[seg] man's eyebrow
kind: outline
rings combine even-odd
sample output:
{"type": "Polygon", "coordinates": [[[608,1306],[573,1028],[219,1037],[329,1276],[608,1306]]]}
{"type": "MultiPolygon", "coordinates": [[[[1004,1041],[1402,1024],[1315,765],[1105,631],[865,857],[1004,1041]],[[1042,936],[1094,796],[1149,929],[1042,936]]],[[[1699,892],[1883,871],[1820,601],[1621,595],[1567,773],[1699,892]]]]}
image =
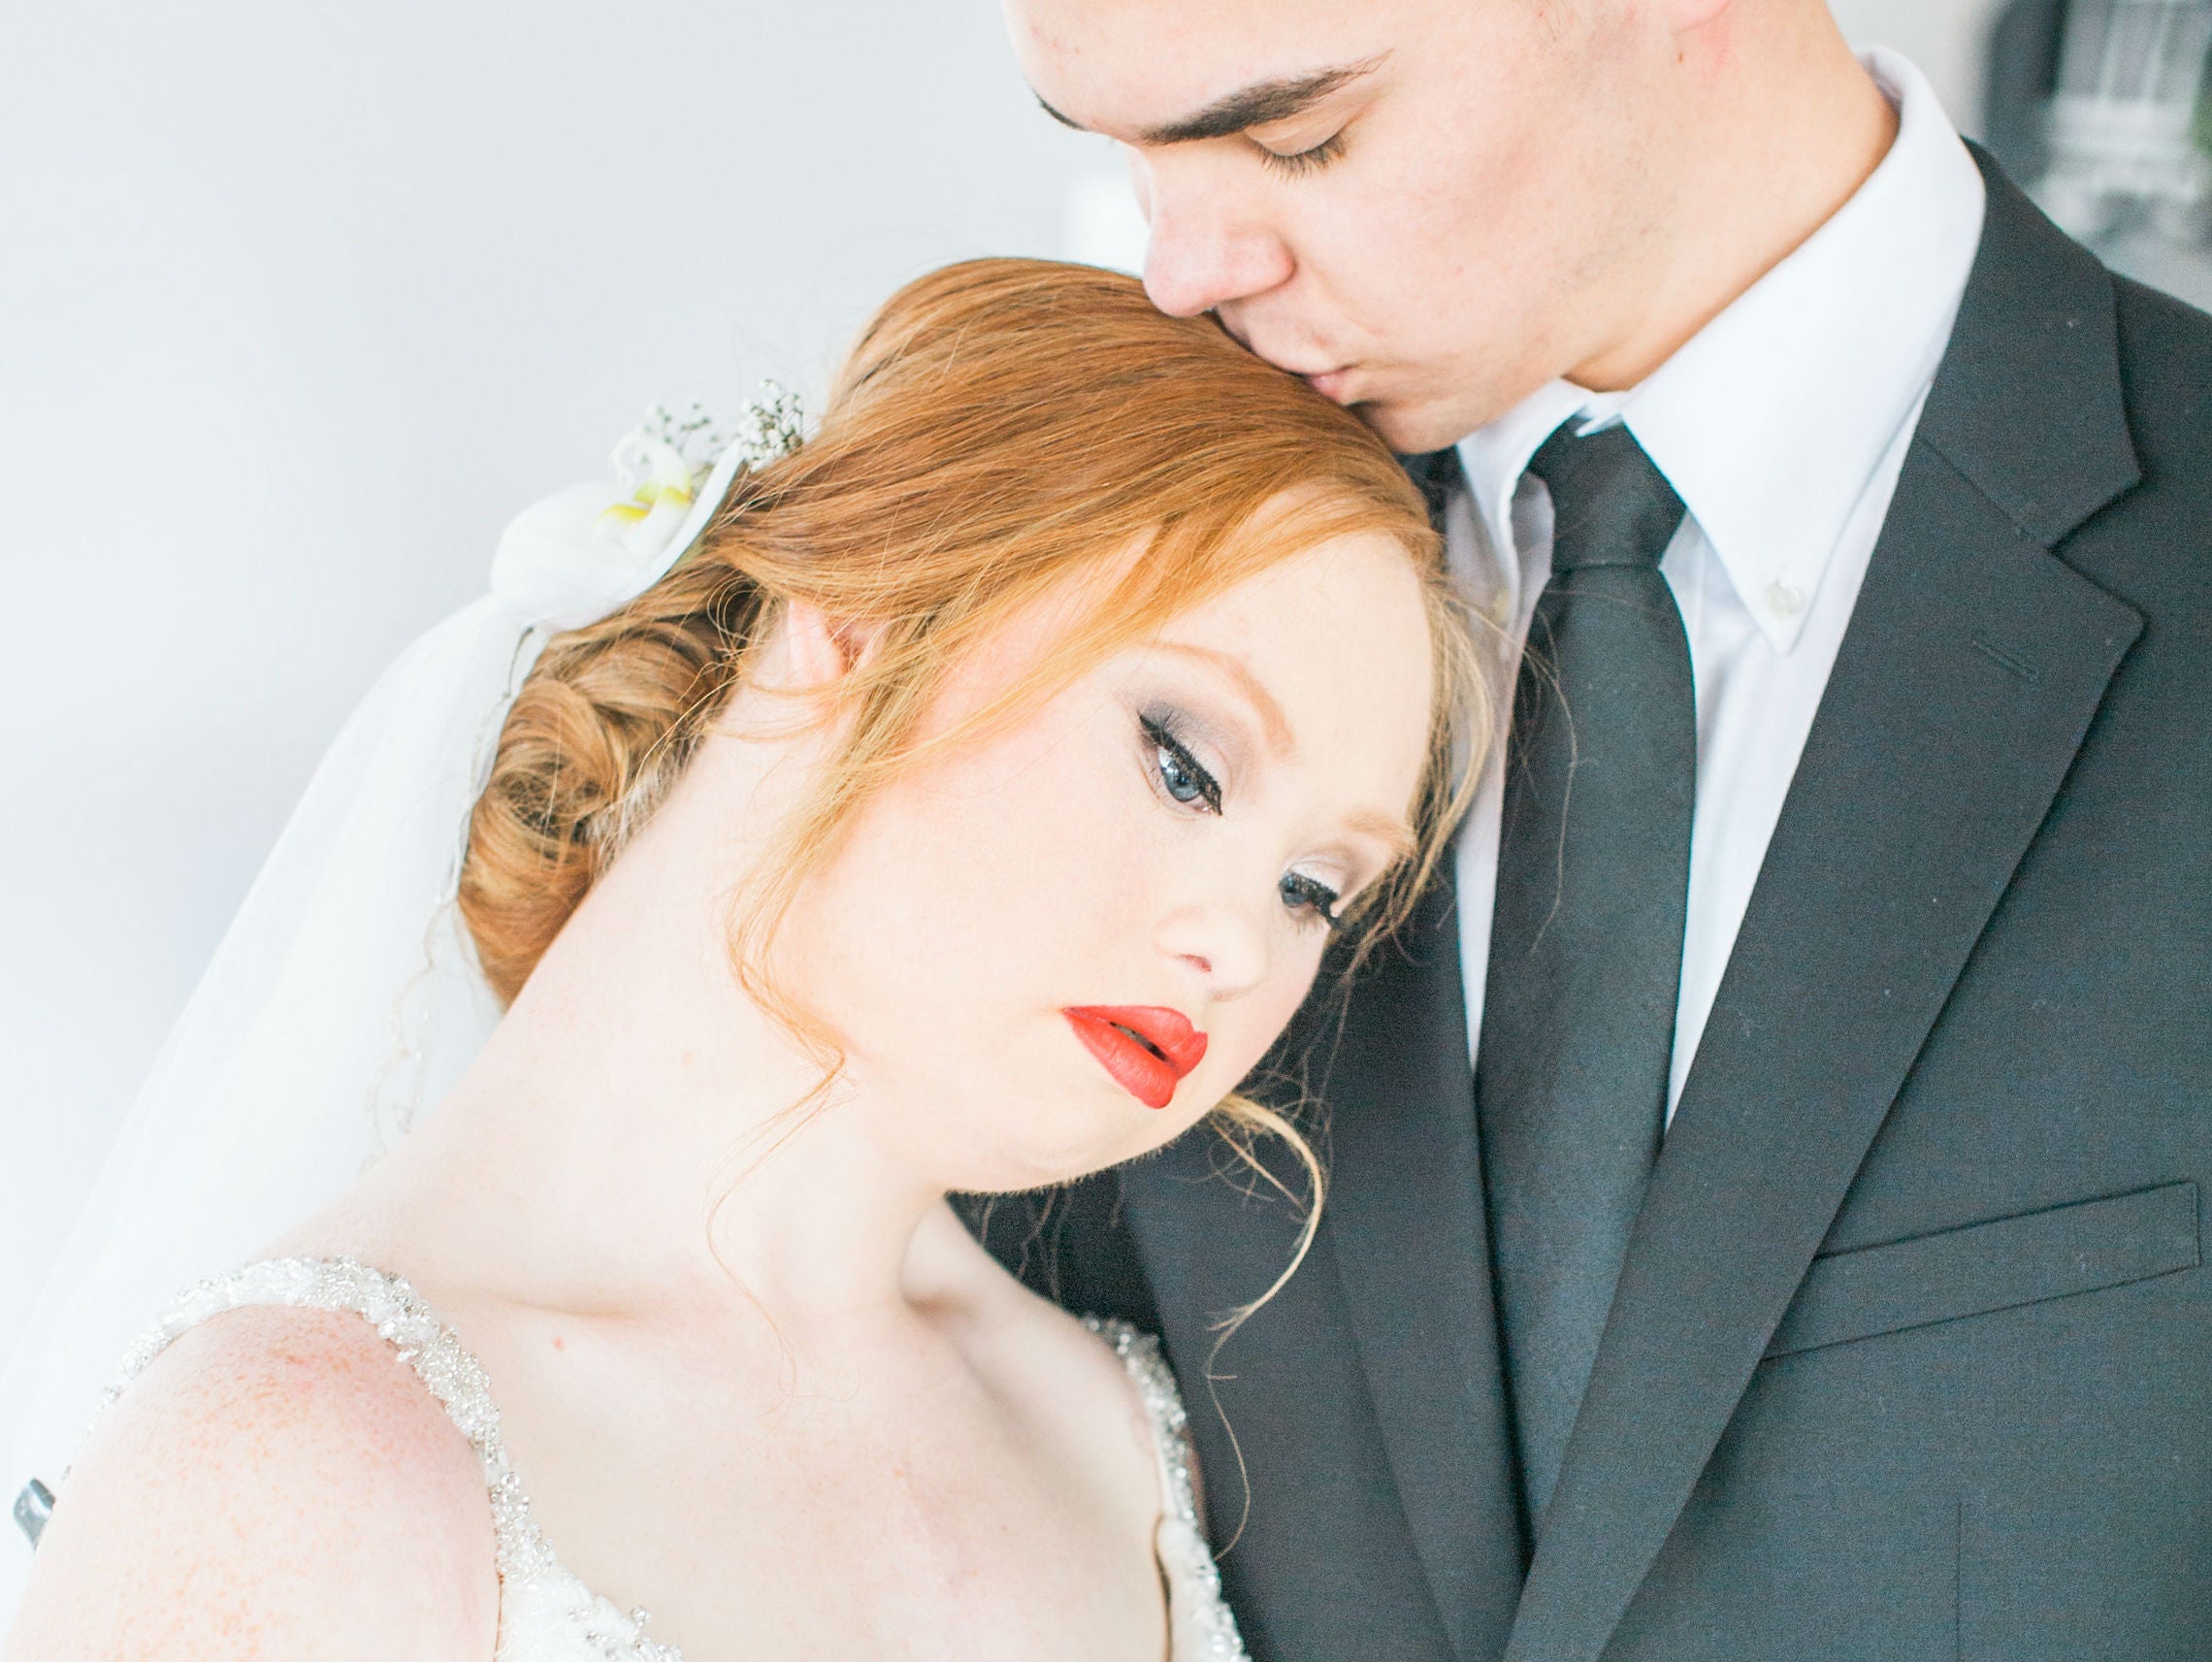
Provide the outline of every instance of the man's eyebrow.
{"type": "Polygon", "coordinates": [[[1044,99],[1042,95],[1033,93],[1040,108],[1054,120],[1076,131],[1089,131],[1082,124],[1063,114],[1044,99]]]}
{"type": "Polygon", "coordinates": [[[1381,67],[1382,55],[1360,63],[1255,82],[1221,97],[1187,118],[1144,130],[1139,139],[1146,145],[1162,146],[1232,136],[1249,128],[1293,118],[1326,97],[1381,67]]]}
{"type": "MultiPolygon", "coordinates": [[[[1291,119],[1337,91],[1382,67],[1387,52],[1357,63],[1254,82],[1220,97],[1188,117],[1141,130],[1136,142],[1149,146],[1166,146],[1232,136],[1249,128],[1291,119]]],[[[1062,124],[1078,130],[1087,130],[1039,96],[1037,101],[1047,114],[1062,124]]]]}

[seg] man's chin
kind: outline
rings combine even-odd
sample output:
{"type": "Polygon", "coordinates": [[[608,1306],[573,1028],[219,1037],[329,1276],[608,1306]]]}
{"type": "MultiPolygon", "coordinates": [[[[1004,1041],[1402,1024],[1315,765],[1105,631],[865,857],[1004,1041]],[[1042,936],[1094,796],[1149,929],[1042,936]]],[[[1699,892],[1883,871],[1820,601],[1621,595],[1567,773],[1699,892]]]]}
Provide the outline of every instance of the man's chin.
{"type": "Polygon", "coordinates": [[[1399,454],[1418,454],[1448,447],[1481,425],[1482,417],[1469,413],[1459,399],[1412,396],[1370,395],[1378,375],[1357,364],[1316,374],[1288,368],[1323,396],[1345,407],[1367,422],[1399,454]]]}
{"type": "Polygon", "coordinates": [[[1441,404],[1411,401],[1372,400],[1352,403],[1351,409],[1377,431],[1393,451],[1403,454],[1416,454],[1442,449],[1456,443],[1473,428],[1461,424],[1462,416],[1441,404]]]}

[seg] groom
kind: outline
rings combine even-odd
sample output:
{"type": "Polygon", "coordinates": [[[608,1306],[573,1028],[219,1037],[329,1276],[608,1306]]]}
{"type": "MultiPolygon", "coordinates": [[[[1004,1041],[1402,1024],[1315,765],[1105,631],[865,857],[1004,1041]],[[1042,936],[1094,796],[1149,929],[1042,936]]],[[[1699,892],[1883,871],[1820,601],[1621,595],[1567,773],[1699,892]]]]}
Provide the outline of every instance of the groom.
{"type": "Polygon", "coordinates": [[[1469,586],[1514,643],[1513,733],[1408,940],[1310,1019],[1285,1062],[1326,1109],[1333,1182],[1314,1252],[1285,1288],[1218,1348],[1218,1317],[1265,1290],[1291,1253],[1296,1212],[1220,1180],[1205,1138],[1084,1186],[1040,1222],[997,1211],[994,1244],[1066,1302],[1156,1324],[1186,1384],[1224,1575],[1256,1656],[1327,1662],[2187,1657],[2212,1655],[2212,1296],[2199,1212],[2212,1179],[2212,320],[2105,272],[1956,135],[1919,74],[1894,55],[1855,60],[1815,0],[1005,0],[1025,74],[1052,114],[1127,146],[1152,221],[1147,288],[1171,312],[1212,311],[1252,349],[1361,412],[1419,468],[1469,586]]]}

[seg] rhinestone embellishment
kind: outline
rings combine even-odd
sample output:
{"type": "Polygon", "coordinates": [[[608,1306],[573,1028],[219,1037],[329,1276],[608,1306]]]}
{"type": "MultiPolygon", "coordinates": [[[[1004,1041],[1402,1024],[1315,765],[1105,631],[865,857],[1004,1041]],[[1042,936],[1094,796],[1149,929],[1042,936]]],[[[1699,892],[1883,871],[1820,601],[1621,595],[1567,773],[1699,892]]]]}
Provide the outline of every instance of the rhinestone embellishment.
{"type": "MultiPolygon", "coordinates": [[[[531,1504],[509,1460],[485,1369],[404,1280],[348,1257],[268,1259],[195,1285],[127,1354],[119,1376],[100,1399],[103,1413],[178,1337],[214,1316],[243,1307],[272,1305],[353,1313],[371,1323],[441,1405],[478,1458],[491,1503],[502,1605],[500,1662],[540,1662],[509,1653],[509,1613],[522,1599],[558,1608],[563,1631],[582,1642],[601,1662],[683,1662],[679,1649],[649,1637],[650,1614],[643,1609],[621,1610],[566,1570],[531,1516],[531,1504]]],[[[1198,1516],[1186,1410],[1157,1340],[1122,1321],[1084,1318],[1085,1325],[1114,1350],[1134,1385],[1153,1431],[1164,1496],[1155,1548],[1169,1592],[1171,1662],[1249,1662],[1198,1516]]]]}

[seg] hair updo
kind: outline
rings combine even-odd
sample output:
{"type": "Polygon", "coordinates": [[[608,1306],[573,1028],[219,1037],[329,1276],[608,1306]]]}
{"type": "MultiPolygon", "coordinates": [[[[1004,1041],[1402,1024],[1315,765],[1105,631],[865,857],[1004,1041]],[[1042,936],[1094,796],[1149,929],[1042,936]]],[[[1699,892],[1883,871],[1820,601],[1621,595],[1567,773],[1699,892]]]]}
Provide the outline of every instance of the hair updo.
{"type": "Polygon", "coordinates": [[[918,758],[914,733],[950,667],[1025,605],[1075,574],[1122,573],[987,718],[1032,703],[1187,609],[1327,538],[1361,530],[1395,538],[1425,580],[1438,664],[1431,762],[1415,820],[1424,846],[1367,912],[1386,921],[1431,867],[1449,817],[1451,757],[1480,700],[1422,501],[1391,454],[1359,419],[1237,345],[1211,318],[1172,318],[1153,308],[1136,279],[1090,267],[996,258],[953,265],[904,286],[870,321],[835,379],[818,433],[788,457],[737,477],[707,531],[667,574],[612,616],[552,639],[513,703],[470,825],[458,901],[490,986],[509,1002],[595,881],[662,799],[745,671],[749,650],[784,602],[810,602],[830,617],[881,629],[878,647],[839,690],[852,736],[788,836],[788,857],[740,907],[737,962],[754,991],[760,950],[798,888],[826,860],[870,792],[918,758]]]}
{"type": "MultiPolygon", "coordinates": [[[[1361,950],[1400,917],[1432,870],[1463,800],[1486,712],[1478,662],[1421,499],[1388,449],[1361,420],[1241,347],[1210,317],[1175,319],[1156,310],[1135,279],[1090,267],[996,258],[951,266],[905,285],[870,321],[834,380],[818,433],[788,457],[738,475],[706,532],[667,575],[612,616],[552,638],[512,705],[470,826],[458,901],[490,986],[510,1002],[591,887],[665,797],[733,691],[782,604],[798,601],[871,632],[871,650],[838,684],[827,720],[846,723],[843,745],[733,907],[731,959],[742,987],[822,1062],[821,1085],[794,1110],[823,1101],[843,1065],[837,1035],[780,994],[763,968],[775,927],[875,790],[932,751],[1024,710],[1236,583],[1337,536],[1368,531],[1395,538],[1423,583],[1435,666],[1429,757],[1414,816],[1418,848],[1361,902],[1361,950]],[[917,734],[949,669],[1035,601],[1087,576],[1096,582],[1074,623],[990,706],[924,742],[917,734]]],[[[1314,1235],[1326,1176],[1312,1147],[1292,1123],[1262,1104],[1232,1095],[1216,1122],[1256,1177],[1298,1199],[1254,1147],[1255,1134],[1279,1136],[1311,1185],[1298,1252],[1253,1310],[1293,1274],[1314,1235]]]]}

